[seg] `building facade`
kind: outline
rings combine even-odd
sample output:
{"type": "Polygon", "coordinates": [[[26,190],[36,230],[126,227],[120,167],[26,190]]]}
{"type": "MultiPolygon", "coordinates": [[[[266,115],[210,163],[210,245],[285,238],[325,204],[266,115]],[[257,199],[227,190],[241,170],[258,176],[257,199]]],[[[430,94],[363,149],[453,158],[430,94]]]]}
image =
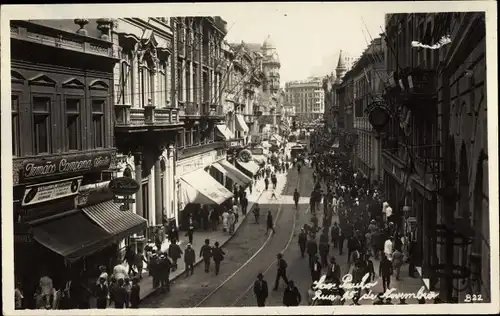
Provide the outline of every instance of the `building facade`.
{"type": "Polygon", "coordinates": [[[394,113],[383,141],[382,163],[384,170],[384,181],[385,191],[393,209],[407,220],[406,227],[414,231],[411,235],[416,246],[417,269],[422,276],[431,280],[431,286],[440,291],[440,295],[447,301],[461,302],[467,293],[479,293],[484,301],[490,301],[490,252],[488,182],[488,146],[487,141],[485,35],[484,13],[454,13],[412,14],[386,15],[387,68],[391,73],[389,80],[390,86],[384,97],[394,113]],[[413,48],[407,44],[416,39],[423,44],[432,45],[448,34],[452,36],[452,42],[438,49],[413,48]]]}
{"type": "Polygon", "coordinates": [[[308,80],[287,82],[285,85],[286,93],[285,102],[296,107],[296,114],[299,120],[305,121],[311,121],[322,117],[324,113],[324,99],[325,97],[323,87],[323,81],[319,78],[309,78],[308,80]]]}
{"type": "Polygon", "coordinates": [[[117,208],[109,208],[113,195],[107,190],[99,190],[103,183],[115,176],[116,158],[113,119],[113,69],[119,60],[111,39],[112,20],[106,19],[91,20],[83,19],[71,20],[36,20],[11,22],[12,137],[14,202],[15,221],[14,225],[15,243],[14,248],[15,278],[22,284],[27,306],[34,307],[33,295],[41,276],[50,275],[55,285],[74,273],[83,273],[82,277],[90,277],[100,265],[112,266],[119,258],[119,245],[132,234],[143,231],[147,220],[131,212],[122,212],[117,208]]]}
{"type": "Polygon", "coordinates": [[[370,44],[352,66],[345,76],[353,79],[353,85],[352,94],[349,98],[354,101],[353,110],[354,123],[353,127],[357,135],[358,142],[354,150],[354,160],[352,161],[354,169],[365,179],[370,183],[377,184],[381,181],[380,154],[380,135],[373,129],[368,119],[368,109],[373,102],[380,100],[387,77],[385,67],[385,54],[384,43],[381,38],[376,38],[370,44]]]}

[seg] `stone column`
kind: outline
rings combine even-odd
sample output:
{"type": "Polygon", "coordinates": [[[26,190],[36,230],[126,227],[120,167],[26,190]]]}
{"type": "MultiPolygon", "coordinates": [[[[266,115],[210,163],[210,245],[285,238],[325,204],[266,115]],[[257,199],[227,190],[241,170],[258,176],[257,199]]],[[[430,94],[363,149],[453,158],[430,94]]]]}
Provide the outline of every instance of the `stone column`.
{"type": "Polygon", "coordinates": [[[148,183],[148,202],[149,210],[147,210],[149,215],[149,222],[150,226],[155,226],[156,221],[155,216],[156,203],[155,196],[155,191],[156,193],[155,186],[155,166],[153,165],[150,170],[150,173],[148,177],[149,178],[148,183]]]}
{"type": "Polygon", "coordinates": [[[139,216],[144,217],[143,203],[142,186],[142,154],[137,152],[134,156],[135,172],[135,179],[139,184],[140,188],[136,194],[136,202],[135,200],[136,208],[136,212],[139,216]]]}
{"type": "Polygon", "coordinates": [[[162,221],[164,202],[163,198],[161,181],[162,181],[161,176],[161,163],[160,158],[159,156],[155,163],[154,167],[155,197],[155,221],[157,225],[161,224],[163,222],[162,221]]]}

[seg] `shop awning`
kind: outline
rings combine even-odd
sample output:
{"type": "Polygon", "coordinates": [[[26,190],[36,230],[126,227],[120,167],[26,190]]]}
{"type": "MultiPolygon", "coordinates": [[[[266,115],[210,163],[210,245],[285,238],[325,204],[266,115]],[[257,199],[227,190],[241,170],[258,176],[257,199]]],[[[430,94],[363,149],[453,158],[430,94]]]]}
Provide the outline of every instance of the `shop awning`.
{"type": "Polygon", "coordinates": [[[233,196],[233,193],[228,190],[223,186],[202,168],[190,173],[180,176],[184,183],[181,187],[184,200],[185,203],[210,204],[215,204],[219,205],[221,204],[233,196]]]}
{"type": "Polygon", "coordinates": [[[224,175],[228,175],[228,173],[224,167],[218,162],[215,163],[210,166],[212,167],[224,175]]]}
{"type": "Polygon", "coordinates": [[[231,130],[224,124],[218,124],[220,125],[216,125],[216,127],[218,131],[224,138],[224,140],[229,140],[234,138],[234,136],[231,130]]]}
{"type": "Polygon", "coordinates": [[[108,233],[114,236],[115,240],[120,240],[131,235],[142,231],[147,228],[147,220],[131,211],[120,211],[120,204],[111,201],[107,201],[84,208],[83,212],[93,221],[108,233]]]}
{"type": "Polygon", "coordinates": [[[97,252],[112,243],[112,236],[100,227],[92,222],[82,211],[60,218],[32,227],[33,238],[42,245],[66,258],[69,262],[74,262],[79,259],[97,252]]]}
{"type": "Polygon", "coordinates": [[[248,132],[249,130],[249,129],[245,121],[243,116],[240,114],[236,114],[236,129],[239,131],[248,132]]]}
{"type": "Polygon", "coordinates": [[[215,164],[217,164],[227,171],[229,177],[235,182],[239,185],[245,187],[251,183],[252,179],[247,176],[233,165],[226,160],[224,159],[215,164]]]}
{"type": "Polygon", "coordinates": [[[237,163],[244,169],[249,172],[252,176],[256,174],[259,171],[260,167],[256,162],[252,161],[247,162],[243,162],[239,160],[237,160],[237,163]]]}

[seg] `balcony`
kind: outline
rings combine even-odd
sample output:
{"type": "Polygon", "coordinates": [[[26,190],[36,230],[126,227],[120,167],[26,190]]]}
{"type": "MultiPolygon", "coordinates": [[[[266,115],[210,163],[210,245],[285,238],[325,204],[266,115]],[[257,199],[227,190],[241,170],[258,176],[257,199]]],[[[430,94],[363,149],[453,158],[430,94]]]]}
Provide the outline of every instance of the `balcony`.
{"type": "Polygon", "coordinates": [[[226,145],[226,141],[216,141],[214,142],[194,145],[183,147],[178,147],[177,150],[177,155],[178,153],[177,159],[182,159],[202,154],[203,153],[213,150],[221,149],[222,150],[224,149],[226,145]]]}
{"type": "Polygon", "coordinates": [[[226,117],[225,116],[222,105],[214,104],[210,104],[207,102],[202,105],[202,113],[210,118],[215,119],[223,119],[226,117]]]}
{"type": "Polygon", "coordinates": [[[200,107],[197,103],[191,102],[186,102],[184,106],[183,107],[183,117],[188,118],[192,118],[199,117],[201,116],[200,107]]]}
{"type": "Polygon", "coordinates": [[[150,129],[159,130],[163,129],[167,130],[181,125],[179,118],[179,109],[171,107],[163,108],[157,108],[153,106],[149,106],[142,108],[134,108],[130,105],[115,104],[115,128],[119,131],[131,132],[146,129],[150,129]]]}

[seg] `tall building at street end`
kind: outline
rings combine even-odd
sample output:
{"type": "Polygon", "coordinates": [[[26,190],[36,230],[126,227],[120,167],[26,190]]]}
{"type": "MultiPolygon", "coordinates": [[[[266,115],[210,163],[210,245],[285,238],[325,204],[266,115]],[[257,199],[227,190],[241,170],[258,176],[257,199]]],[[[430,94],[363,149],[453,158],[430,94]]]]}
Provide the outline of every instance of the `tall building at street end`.
{"type": "Polygon", "coordinates": [[[295,106],[296,110],[297,119],[302,122],[306,123],[322,117],[324,113],[324,92],[322,79],[318,77],[314,77],[301,81],[290,81],[285,84],[286,102],[291,105],[295,106]]]}
{"type": "Polygon", "coordinates": [[[384,101],[369,109],[372,124],[381,130],[382,152],[381,158],[385,197],[393,209],[395,221],[411,233],[412,259],[419,274],[424,278],[430,279],[431,290],[438,289],[442,299],[447,302],[463,302],[466,296],[475,293],[485,302],[491,301],[489,207],[488,164],[486,74],[485,54],[486,48],[485,12],[459,12],[455,13],[434,13],[392,14],[386,16],[386,31],[384,37],[388,49],[385,68],[389,71],[388,85],[383,95],[384,101]],[[431,49],[412,47],[409,43],[415,41],[432,46],[448,36],[452,39],[438,49],[431,49]]]}

